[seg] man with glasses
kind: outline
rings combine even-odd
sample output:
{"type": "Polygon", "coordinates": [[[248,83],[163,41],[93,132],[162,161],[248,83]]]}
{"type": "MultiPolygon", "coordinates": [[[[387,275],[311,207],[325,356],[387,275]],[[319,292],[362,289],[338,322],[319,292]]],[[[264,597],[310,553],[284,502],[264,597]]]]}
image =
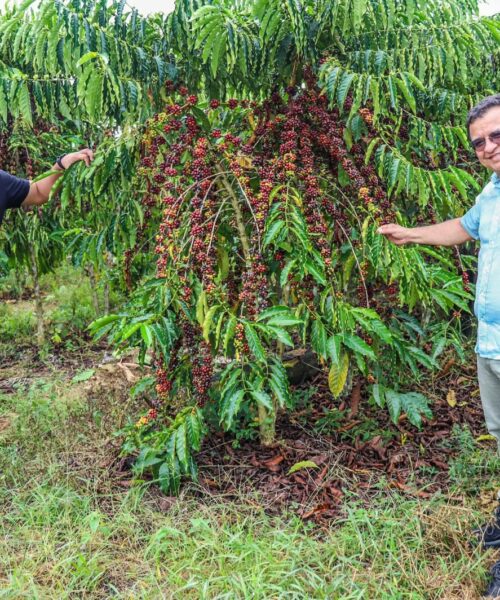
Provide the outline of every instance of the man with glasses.
{"type": "MultiPolygon", "coordinates": [[[[478,196],[475,204],[463,217],[428,226],[408,228],[395,224],[382,225],[377,231],[398,246],[410,243],[451,246],[461,244],[473,239],[480,240],[480,247],[474,311],[478,321],[478,335],[476,347],[479,387],[488,432],[496,438],[500,454],[500,93],[484,99],[468,113],[467,127],[470,140],[479,161],[483,166],[493,171],[490,181],[478,196]]],[[[495,521],[475,531],[485,547],[500,547],[500,492],[499,505],[495,512],[495,521]]],[[[500,596],[500,560],[491,569],[493,579],[487,593],[490,597],[500,596]]]]}
{"type": "Polygon", "coordinates": [[[1,225],[6,209],[17,208],[28,208],[32,206],[39,206],[47,202],[51,189],[64,170],[68,168],[76,162],[83,161],[88,167],[93,159],[93,152],[89,149],[83,149],[76,152],[63,155],[57,158],[50,175],[36,182],[29,182],[28,180],[20,179],[0,170],[0,223],[1,225]]]}

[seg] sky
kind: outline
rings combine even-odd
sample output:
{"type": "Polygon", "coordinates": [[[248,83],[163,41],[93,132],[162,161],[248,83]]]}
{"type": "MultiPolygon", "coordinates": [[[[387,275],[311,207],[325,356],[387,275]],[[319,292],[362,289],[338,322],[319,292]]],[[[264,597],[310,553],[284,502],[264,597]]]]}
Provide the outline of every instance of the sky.
{"type": "Polygon", "coordinates": [[[493,14],[500,13],[500,0],[489,0],[489,2],[487,2],[482,5],[480,5],[480,13],[484,15],[489,15],[493,14]]]}
{"type": "MultiPolygon", "coordinates": [[[[172,11],[176,0],[127,0],[127,5],[136,7],[142,14],[148,14],[154,12],[163,12],[168,13],[172,11]]],[[[12,4],[12,0],[0,0],[0,9],[8,3],[12,4]]]]}
{"type": "MultiPolygon", "coordinates": [[[[154,12],[163,12],[168,13],[172,10],[176,0],[127,0],[127,3],[131,6],[135,6],[143,14],[148,14],[154,12]]],[[[500,12],[500,0],[488,0],[481,4],[480,12],[484,15],[488,15],[495,14],[500,12]]],[[[0,0],[0,8],[6,4],[8,0],[0,0]]]]}
{"type": "MultiPolygon", "coordinates": [[[[147,14],[153,12],[163,12],[168,13],[172,11],[176,0],[127,0],[128,5],[136,7],[142,14],[147,14]]],[[[497,1],[500,3],[500,0],[497,1]]]]}
{"type": "MultiPolygon", "coordinates": [[[[152,12],[159,12],[163,11],[168,13],[172,10],[175,0],[127,0],[128,4],[136,7],[144,14],[152,12]]],[[[500,12],[500,0],[489,0],[481,4],[480,9],[481,14],[486,15],[496,14],[500,12]]],[[[0,4],[4,1],[0,0],[0,4]]]]}

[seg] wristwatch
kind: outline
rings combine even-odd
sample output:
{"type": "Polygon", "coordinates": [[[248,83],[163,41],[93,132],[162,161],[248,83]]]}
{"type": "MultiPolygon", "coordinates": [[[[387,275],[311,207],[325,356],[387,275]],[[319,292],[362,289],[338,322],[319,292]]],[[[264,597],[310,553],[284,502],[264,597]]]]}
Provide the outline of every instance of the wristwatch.
{"type": "Polygon", "coordinates": [[[65,170],[65,168],[63,164],[62,163],[62,159],[68,154],[62,154],[61,156],[57,157],[55,163],[63,170],[65,170]]]}

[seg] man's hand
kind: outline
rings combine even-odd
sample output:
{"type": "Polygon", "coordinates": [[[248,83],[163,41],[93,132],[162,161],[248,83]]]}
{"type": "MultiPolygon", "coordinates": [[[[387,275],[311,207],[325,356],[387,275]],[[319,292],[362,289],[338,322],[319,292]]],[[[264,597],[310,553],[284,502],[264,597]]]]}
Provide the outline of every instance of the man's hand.
{"type": "MultiPolygon", "coordinates": [[[[22,208],[28,208],[32,206],[40,206],[46,203],[50,195],[50,191],[63,172],[56,163],[52,168],[53,173],[47,177],[36,182],[31,183],[29,192],[26,198],[22,204],[22,208]]],[[[76,152],[70,153],[65,156],[60,160],[65,170],[77,162],[84,161],[87,167],[90,165],[94,158],[93,150],[86,148],[76,152]]]]}
{"type": "Polygon", "coordinates": [[[412,242],[410,229],[399,225],[391,223],[391,224],[382,225],[378,228],[377,232],[383,235],[390,241],[397,245],[403,245],[412,242]]]}
{"type": "Polygon", "coordinates": [[[65,169],[69,168],[73,164],[80,161],[84,161],[87,167],[88,167],[93,160],[94,156],[92,149],[86,148],[76,152],[70,153],[64,156],[61,160],[61,162],[65,169]]]}
{"type": "Polygon", "coordinates": [[[398,246],[410,243],[433,245],[453,246],[461,244],[473,239],[461,224],[460,218],[457,218],[432,225],[412,228],[408,228],[395,224],[388,224],[380,226],[377,231],[398,246]]]}

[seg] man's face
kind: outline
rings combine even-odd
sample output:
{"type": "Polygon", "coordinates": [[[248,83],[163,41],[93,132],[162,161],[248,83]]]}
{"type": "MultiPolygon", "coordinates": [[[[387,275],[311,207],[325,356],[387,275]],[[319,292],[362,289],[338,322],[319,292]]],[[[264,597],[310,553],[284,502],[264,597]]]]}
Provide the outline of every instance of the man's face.
{"type": "Polygon", "coordinates": [[[500,106],[496,106],[488,110],[486,114],[475,121],[470,126],[470,136],[472,143],[476,148],[476,154],[481,164],[491,170],[500,175],[500,106]]]}

